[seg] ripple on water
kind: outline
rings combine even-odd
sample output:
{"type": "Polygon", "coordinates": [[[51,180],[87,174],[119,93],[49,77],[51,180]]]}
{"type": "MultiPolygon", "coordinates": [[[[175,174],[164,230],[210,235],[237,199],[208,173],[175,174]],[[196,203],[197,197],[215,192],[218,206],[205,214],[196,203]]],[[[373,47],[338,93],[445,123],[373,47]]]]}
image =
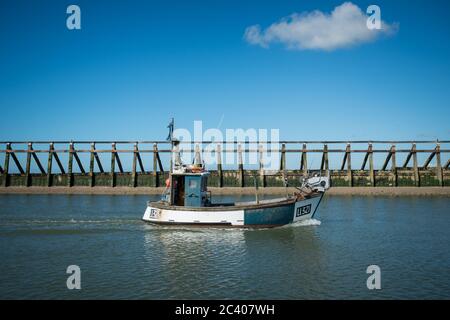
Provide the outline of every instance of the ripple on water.
{"type": "Polygon", "coordinates": [[[215,229],[154,226],[141,222],[141,217],[146,197],[80,197],[76,196],[40,197],[19,196],[0,198],[0,298],[29,298],[86,299],[90,298],[149,299],[186,298],[201,299],[238,299],[369,298],[450,298],[450,279],[448,275],[450,233],[450,217],[448,213],[448,199],[444,198],[378,198],[367,201],[365,197],[339,198],[324,198],[317,215],[318,219],[312,219],[281,227],[265,229],[215,229]],[[65,289],[66,269],[69,264],[78,264],[82,271],[82,289],[78,294],[65,289]],[[366,267],[372,264],[380,265],[382,272],[382,290],[375,292],[366,289],[366,267]]]}

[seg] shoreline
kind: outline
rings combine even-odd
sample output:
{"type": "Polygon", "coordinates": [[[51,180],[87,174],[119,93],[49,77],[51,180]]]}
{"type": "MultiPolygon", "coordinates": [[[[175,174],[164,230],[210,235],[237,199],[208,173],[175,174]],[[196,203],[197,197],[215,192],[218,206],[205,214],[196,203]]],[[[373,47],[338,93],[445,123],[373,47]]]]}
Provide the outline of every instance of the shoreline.
{"type": "MultiPolygon", "coordinates": [[[[158,195],[163,193],[164,188],[144,187],[117,187],[113,188],[109,187],[0,187],[0,194],[70,194],[93,195],[158,195]]],[[[450,187],[332,187],[325,193],[330,196],[446,196],[450,196],[450,187]]],[[[255,195],[255,189],[251,187],[246,187],[242,188],[236,187],[223,187],[225,188],[210,187],[209,189],[213,195],[255,195]]],[[[282,195],[286,194],[285,188],[275,187],[259,188],[258,193],[262,195],[282,195]]],[[[288,193],[292,193],[297,190],[294,188],[288,188],[288,193]]]]}

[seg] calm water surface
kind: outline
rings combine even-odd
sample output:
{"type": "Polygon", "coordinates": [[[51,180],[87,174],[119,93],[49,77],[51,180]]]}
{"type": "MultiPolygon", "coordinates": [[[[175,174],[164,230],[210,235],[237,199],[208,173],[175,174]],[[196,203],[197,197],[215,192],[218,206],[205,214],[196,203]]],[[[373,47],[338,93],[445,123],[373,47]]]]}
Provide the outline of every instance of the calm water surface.
{"type": "Polygon", "coordinates": [[[0,299],[42,298],[61,299],[117,298],[122,299],[324,299],[337,298],[351,299],[408,298],[450,298],[450,199],[445,197],[325,197],[314,220],[299,225],[263,230],[239,230],[154,227],[140,221],[148,196],[14,195],[0,195],[0,299]],[[81,267],[81,290],[68,290],[66,286],[66,267],[74,264],[81,267]],[[368,290],[366,268],[373,263],[381,267],[381,290],[368,290]]]}

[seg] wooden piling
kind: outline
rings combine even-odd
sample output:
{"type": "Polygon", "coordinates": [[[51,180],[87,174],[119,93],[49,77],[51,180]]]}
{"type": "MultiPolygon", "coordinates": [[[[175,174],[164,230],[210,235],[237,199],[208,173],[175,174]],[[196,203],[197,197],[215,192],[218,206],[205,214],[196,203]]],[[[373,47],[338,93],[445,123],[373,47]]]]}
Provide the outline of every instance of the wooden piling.
{"type": "Polygon", "coordinates": [[[258,155],[259,171],[259,175],[260,183],[263,188],[266,187],[266,180],[264,167],[263,158],[264,152],[263,145],[261,144],[259,144],[258,149],[258,155]]]}
{"type": "Polygon", "coordinates": [[[136,171],[137,165],[137,163],[138,147],[136,142],[134,145],[133,159],[132,162],[132,187],[136,187],[137,185],[137,175],[136,171]]]}
{"type": "Polygon", "coordinates": [[[373,188],[375,185],[375,176],[373,160],[373,151],[372,144],[369,144],[368,148],[369,160],[369,167],[370,183],[373,188]]]}
{"type": "Polygon", "coordinates": [[[73,165],[74,149],[74,145],[71,141],[70,143],[69,146],[69,151],[68,166],[67,183],[68,187],[72,187],[73,185],[73,165]]]}
{"type": "Polygon", "coordinates": [[[286,146],[284,142],[281,147],[281,152],[280,167],[280,171],[285,171],[286,169],[286,146]]]}
{"type": "Polygon", "coordinates": [[[439,182],[439,186],[444,186],[443,175],[441,164],[441,158],[440,145],[438,142],[435,149],[436,159],[436,174],[439,182]]]}
{"type": "Polygon", "coordinates": [[[90,183],[90,187],[94,187],[95,185],[95,176],[94,172],[95,158],[95,143],[91,143],[90,154],[90,165],[89,169],[90,183]]]}
{"type": "Polygon", "coordinates": [[[415,185],[416,187],[420,186],[420,178],[418,165],[417,158],[416,145],[415,142],[412,146],[411,154],[412,154],[413,161],[414,179],[415,185]]]}
{"type": "Polygon", "coordinates": [[[353,179],[351,165],[351,150],[350,143],[348,143],[346,147],[346,156],[347,168],[347,172],[348,186],[352,187],[353,185],[353,179]]]}
{"type": "Polygon", "coordinates": [[[157,167],[158,163],[157,157],[158,155],[158,148],[156,143],[154,143],[153,146],[153,177],[154,187],[158,187],[159,186],[158,177],[157,167]]]}
{"type": "Polygon", "coordinates": [[[390,150],[392,155],[391,158],[391,171],[393,175],[393,183],[394,187],[397,187],[398,185],[397,169],[396,162],[396,149],[395,145],[392,145],[390,150]]]}
{"type": "Polygon", "coordinates": [[[28,143],[28,147],[26,161],[26,168],[25,183],[26,187],[30,187],[31,185],[30,169],[31,167],[32,148],[32,143],[28,143]]]}
{"type": "Polygon", "coordinates": [[[328,148],[327,144],[324,144],[322,157],[320,170],[323,171],[325,171],[325,175],[329,176],[329,167],[328,152],[328,148]]]}
{"type": "Polygon", "coordinates": [[[219,144],[217,144],[216,151],[217,166],[218,178],[218,187],[223,187],[223,179],[222,164],[221,145],[219,144]]]}
{"type": "Polygon", "coordinates": [[[116,149],[116,144],[114,143],[112,143],[111,158],[111,174],[110,172],[111,178],[111,187],[115,187],[116,183],[115,171],[116,149]]]}
{"type": "Polygon", "coordinates": [[[242,145],[240,144],[238,144],[238,161],[239,179],[240,187],[244,187],[244,177],[243,162],[242,145]]]}
{"type": "Polygon", "coordinates": [[[52,164],[54,145],[52,141],[49,146],[48,158],[47,175],[47,186],[50,187],[52,186],[52,164]]]}
{"type": "Polygon", "coordinates": [[[12,144],[8,143],[6,145],[6,150],[4,163],[3,176],[3,186],[6,187],[9,185],[9,163],[10,155],[11,145],[12,144]]]}
{"type": "Polygon", "coordinates": [[[308,170],[307,157],[307,153],[306,148],[307,150],[307,145],[305,144],[304,143],[302,147],[301,164],[301,170],[303,170],[303,176],[306,177],[308,176],[308,170]]]}

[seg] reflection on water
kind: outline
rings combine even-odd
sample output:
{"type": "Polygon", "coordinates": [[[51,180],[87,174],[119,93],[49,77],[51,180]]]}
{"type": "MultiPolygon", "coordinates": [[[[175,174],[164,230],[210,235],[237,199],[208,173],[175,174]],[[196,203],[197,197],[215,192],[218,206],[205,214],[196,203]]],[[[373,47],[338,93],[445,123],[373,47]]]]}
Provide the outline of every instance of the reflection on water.
{"type": "Polygon", "coordinates": [[[303,225],[304,230],[296,232],[302,225],[263,230],[241,229],[171,228],[167,227],[149,226],[145,228],[144,243],[147,261],[150,267],[154,265],[155,260],[159,261],[158,268],[151,268],[164,283],[174,297],[178,297],[181,292],[183,298],[201,298],[207,293],[212,298],[228,298],[237,296],[244,298],[242,290],[251,298],[254,291],[272,289],[262,296],[268,299],[273,293],[273,289],[281,290],[290,285],[290,275],[296,275],[295,278],[302,283],[308,283],[308,280],[298,276],[299,268],[303,269],[302,274],[322,268],[323,259],[320,244],[321,240],[314,235],[314,229],[307,227],[320,223],[315,220],[303,225]],[[293,263],[286,264],[291,259],[293,263]],[[297,255],[291,254],[298,251],[297,255]],[[243,283],[249,284],[248,288],[243,283]]]}
{"type": "MultiPolygon", "coordinates": [[[[0,298],[23,298],[78,299],[101,298],[140,299],[200,299],[242,299],[369,298],[449,298],[450,280],[447,274],[450,266],[448,198],[419,198],[325,197],[315,219],[279,228],[259,230],[237,229],[217,229],[182,227],[164,227],[145,224],[140,219],[145,208],[147,196],[47,196],[1,195],[0,204],[0,298]],[[82,271],[82,291],[70,291],[66,289],[66,267],[72,264],[78,264],[82,271]],[[366,287],[366,267],[372,264],[380,265],[382,272],[382,291],[369,291],[366,287]]],[[[222,201],[233,200],[225,196],[222,201]]]]}

